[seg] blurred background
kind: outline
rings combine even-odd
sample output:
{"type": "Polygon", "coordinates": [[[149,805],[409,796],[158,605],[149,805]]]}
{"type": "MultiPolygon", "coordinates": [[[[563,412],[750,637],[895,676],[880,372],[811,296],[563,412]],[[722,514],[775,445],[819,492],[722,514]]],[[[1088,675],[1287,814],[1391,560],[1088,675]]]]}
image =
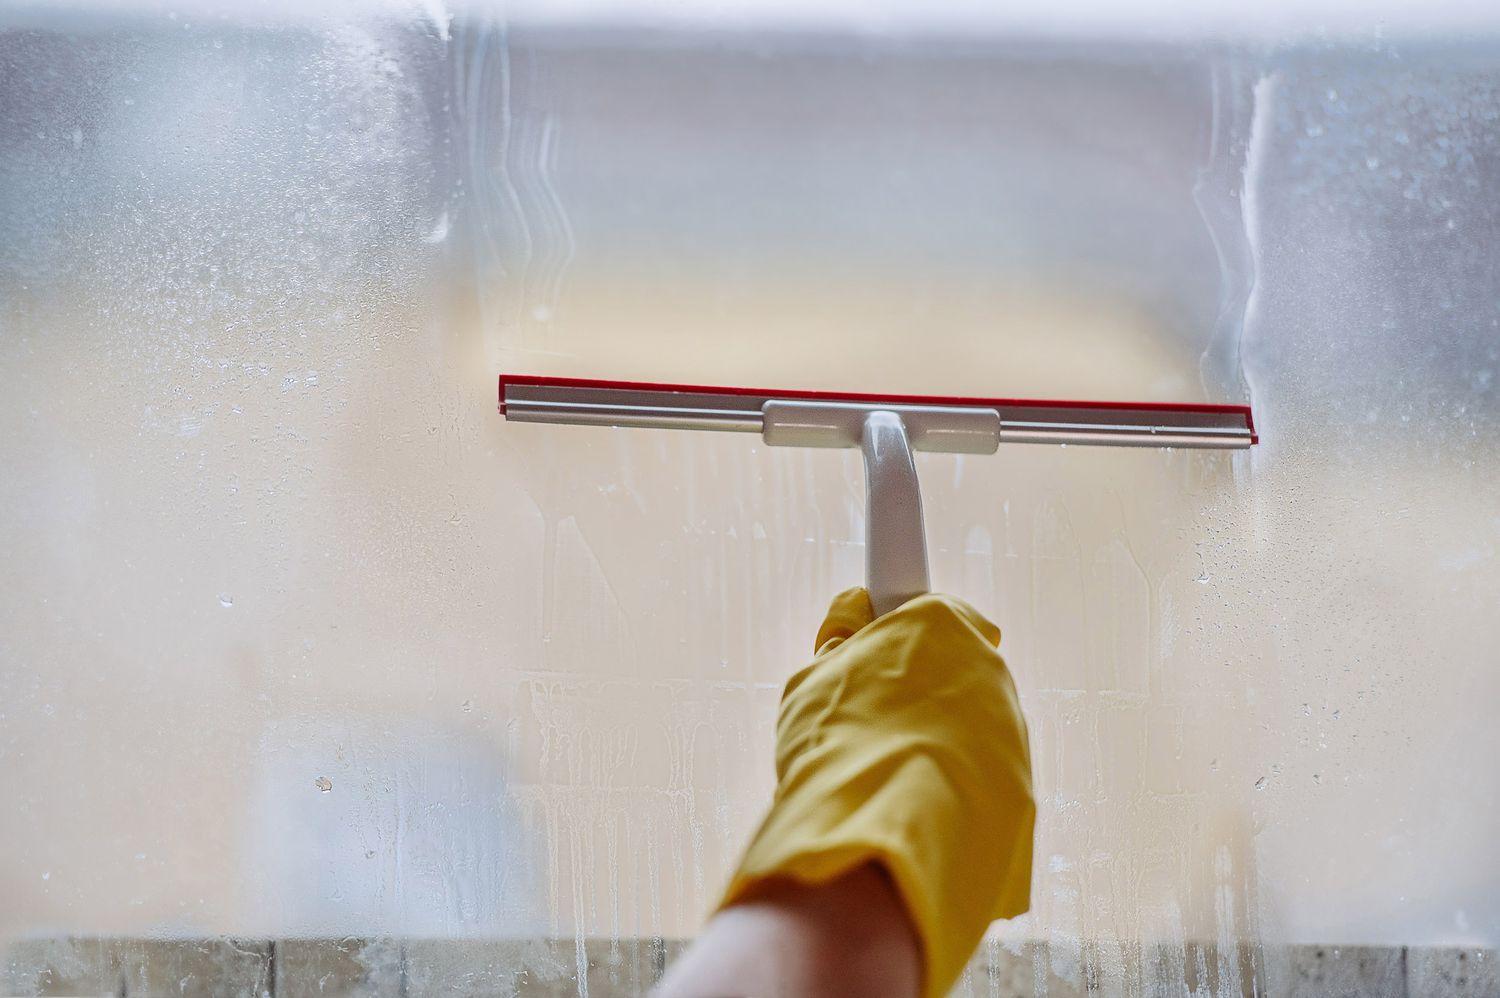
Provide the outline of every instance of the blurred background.
{"type": "Polygon", "coordinates": [[[701,922],[770,796],[774,707],[833,593],[862,579],[863,482],[855,453],[770,450],[744,436],[506,424],[494,411],[499,372],[884,392],[1250,403],[1262,443],[1245,454],[1013,446],[994,457],[921,456],[934,581],[997,620],[1030,724],[1040,802],[1032,912],[995,926],[959,994],[1335,994],[1493,994],[1500,923],[1498,728],[1500,417],[1500,15],[1481,6],[1262,5],[1225,10],[1067,0],[1033,12],[821,3],[337,3],[6,2],[0,9],[0,957],[0,993],[253,993],[639,994],[701,922]]]}

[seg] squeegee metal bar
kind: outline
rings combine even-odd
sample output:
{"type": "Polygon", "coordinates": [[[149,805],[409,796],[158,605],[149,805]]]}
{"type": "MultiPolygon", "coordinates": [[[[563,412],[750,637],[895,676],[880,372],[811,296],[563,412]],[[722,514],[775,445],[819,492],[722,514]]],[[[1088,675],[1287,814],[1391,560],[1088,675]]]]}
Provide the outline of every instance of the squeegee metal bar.
{"type": "Polygon", "coordinates": [[[762,407],[772,400],[826,401],[900,410],[904,407],[989,408],[999,414],[1001,442],[1230,449],[1247,448],[1257,441],[1249,407],[1236,405],[1085,402],[896,396],[706,387],[506,375],[500,378],[500,411],[509,420],[590,425],[760,432],[763,426],[762,407]]]}
{"type": "Polygon", "coordinates": [[[535,422],[632,427],[722,430],[744,432],[761,432],[763,420],[760,410],[752,411],[683,406],[629,404],[512,398],[506,403],[503,411],[507,419],[525,422],[535,422]]]}

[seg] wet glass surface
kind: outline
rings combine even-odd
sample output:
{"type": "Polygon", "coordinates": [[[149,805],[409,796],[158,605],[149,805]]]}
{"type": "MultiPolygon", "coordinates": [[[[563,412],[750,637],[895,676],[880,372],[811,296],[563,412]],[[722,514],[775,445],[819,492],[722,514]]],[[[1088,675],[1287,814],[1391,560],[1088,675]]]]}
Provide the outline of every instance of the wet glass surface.
{"type": "Polygon", "coordinates": [[[993,457],[921,456],[934,580],[997,619],[1030,722],[1040,798],[1033,913],[993,929],[994,953],[1041,953],[1038,974],[1128,988],[1163,951],[1161,978],[1238,991],[1291,972],[1285,958],[1222,956],[1248,945],[1493,946],[1500,931],[1493,843],[1500,826],[1496,728],[1499,362],[1500,41],[1368,36],[1273,46],[1195,39],[611,28],[392,10],[220,16],[111,11],[9,14],[0,47],[0,801],[0,938],[562,939],[560,981],[589,962],[583,941],[690,937],[770,795],[772,724],[781,682],[804,660],[828,596],[861,580],[863,495],[857,454],[769,450],[750,436],[507,425],[494,412],[499,371],[831,389],[1251,403],[1262,444],[1241,455],[1016,446],[993,457]]]}

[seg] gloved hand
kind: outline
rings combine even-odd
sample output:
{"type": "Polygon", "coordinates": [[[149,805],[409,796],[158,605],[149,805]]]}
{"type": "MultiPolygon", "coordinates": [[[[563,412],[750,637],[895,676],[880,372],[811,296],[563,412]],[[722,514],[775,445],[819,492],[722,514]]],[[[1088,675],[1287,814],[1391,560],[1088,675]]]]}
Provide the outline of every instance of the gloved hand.
{"type": "Polygon", "coordinates": [[[871,861],[886,869],[910,916],[923,951],[923,995],[940,998],[952,987],[991,920],[1019,915],[1029,907],[1034,809],[1027,733],[1009,672],[997,649],[1000,631],[970,606],[951,596],[924,595],[875,620],[866,590],[853,589],[836,596],[817,637],[815,659],[787,683],[778,718],[776,752],[777,789],[771,806],[720,903],[721,911],[780,878],[820,885],[871,861]]]}

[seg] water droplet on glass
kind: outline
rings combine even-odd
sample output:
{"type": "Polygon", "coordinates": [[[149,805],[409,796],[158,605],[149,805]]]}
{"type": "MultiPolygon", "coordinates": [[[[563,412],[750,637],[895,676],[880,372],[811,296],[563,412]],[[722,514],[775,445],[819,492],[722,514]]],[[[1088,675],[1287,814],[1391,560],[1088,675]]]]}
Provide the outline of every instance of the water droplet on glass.
{"type": "Polygon", "coordinates": [[[1311,714],[1310,706],[1308,703],[1304,703],[1301,708],[1304,715],[1309,717],[1311,714]]]}
{"type": "Polygon", "coordinates": [[[315,785],[320,792],[325,794],[331,792],[333,784],[326,776],[320,776],[315,781],[315,785]]]}
{"type": "Polygon", "coordinates": [[[461,703],[461,709],[466,713],[471,712],[473,708],[472,700],[467,699],[461,703]]]}
{"type": "Polygon", "coordinates": [[[221,606],[225,608],[233,607],[234,601],[232,595],[225,593],[220,593],[218,596],[218,600],[221,606]]]}
{"type": "Polygon", "coordinates": [[[1312,124],[1305,127],[1305,134],[1309,137],[1315,138],[1321,136],[1324,131],[1322,125],[1312,124]]]}
{"type": "Polygon", "coordinates": [[[367,850],[365,853],[365,859],[373,859],[376,854],[374,850],[367,850]]]}
{"type": "Polygon", "coordinates": [[[1263,776],[1258,779],[1254,785],[1254,789],[1259,790],[1263,790],[1266,786],[1268,781],[1267,777],[1263,776]]]}
{"type": "Polygon", "coordinates": [[[45,871],[41,874],[41,878],[45,881],[50,880],[50,871],[45,871]]]}
{"type": "Polygon", "coordinates": [[[1320,785],[1322,783],[1320,774],[1316,773],[1312,774],[1312,778],[1315,783],[1320,785]]]}
{"type": "Polygon", "coordinates": [[[1333,720],[1338,720],[1341,716],[1341,710],[1335,709],[1332,715],[1333,720]]]}
{"type": "Polygon", "coordinates": [[[1205,570],[1201,570],[1198,576],[1195,577],[1194,581],[1200,584],[1205,585],[1211,581],[1211,578],[1205,570]]]}

